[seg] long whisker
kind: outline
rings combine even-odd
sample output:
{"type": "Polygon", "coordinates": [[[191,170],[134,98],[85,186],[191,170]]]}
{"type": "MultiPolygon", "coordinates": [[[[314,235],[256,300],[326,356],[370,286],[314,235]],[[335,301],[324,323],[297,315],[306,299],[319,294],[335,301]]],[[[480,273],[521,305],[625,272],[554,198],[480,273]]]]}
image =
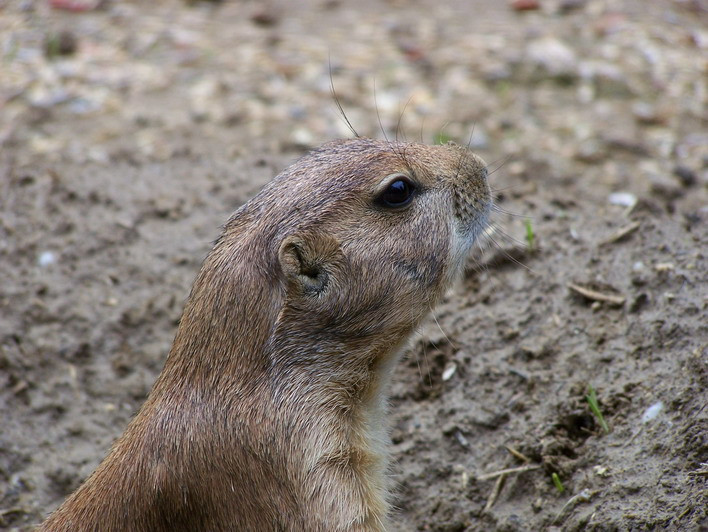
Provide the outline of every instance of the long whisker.
{"type": "MultiPolygon", "coordinates": [[[[472,259],[467,261],[466,269],[470,269],[474,270],[476,274],[489,273],[489,266],[478,260],[472,259]]],[[[492,244],[482,240],[484,239],[477,238],[473,244],[479,249],[480,256],[484,254],[485,248],[482,244],[488,244],[487,247],[488,249],[492,244]]]]}
{"type": "Polygon", "coordinates": [[[485,232],[484,238],[491,241],[500,252],[510,261],[532,273],[537,274],[534,270],[518,260],[504,249],[494,237],[493,234],[496,231],[500,232],[513,241],[514,239],[510,237],[497,228],[489,228],[492,230],[485,232]]]}
{"type": "Polygon", "coordinates": [[[330,86],[331,94],[338,109],[340,114],[348,128],[354,135],[357,138],[361,137],[354,128],[347,116],[336,93],[333,80],[331,60],[331,56],[328,56],[328,62],[329,74],[330,86]]]}
{"type": "MultiPolygon", "coordinates": [[[[522,247],[522,248],[526,246],[526,242],[519,240],[503,230],[500,226],[496,225],[493,228],[494,233],[500,234],[503,240],[512,244],[518,247],[522,247]]],[[[525,217],[529,220],[531,218],[525,217]]]]}
{"type": "Polygon", "coordinates": [[[469,136],[468,141],[466,146],[468,150],[471,148],[471,145],[474,133],[476,126],[476,121],[475,121],[472,126],[472,129],[469,136]]]}
{"type": "Polygon", "coordinates": [[[528,219],[532,219],[528,215],[517,213],[507,210],[493,202],[490,207],[492,211],[512,217],[517,218],[528,219]]]}
{"type": "MultiPolygon", "coordinates": [[[[396,127],[396,136],[395,134],[396,141],[398,141],[398,137],[403,117],[407,107],[410,103],[413,97],[412,94],[408,99],[401,112],[398,119],[396,127]]],[[[404,131],[403,133],[402,137],[403,137],[404,142],[407,142],[404,131]]]]}
{"type": "Polygon", "coordinates": [[[503,192],[516,188],[520,185],[514,184],[502,187],[498,187],[492,186],[490,183],[490,189],[491,191],[496,193],[503,192]]]}
{"type": "Polygon", "coordinates": [[[512,156],[511,154],[510,154],[489,163],[486,167],[487,169],[501,161],[501,163],[495,168],[488,173],[488,177],[494,174],[495,173],[504,166],[505,166],[512,156]]]}
{"type": "Polygon", "coordinates": [[[450,338],[447,335],[440,325],[440,324],[433,310],[432,305],[431,308],[431,315],[437,326],[440,331],[447,342],[449,344],[454,348],[457,349],[457,348],[450,338]]]}
{"type": "Polygon", "coordinates": [[[423,115],[421,122],[420,130],[419,135],[420,139],[420,143],[423,144],[424,142],[423,135],[425,119],[425,115],[423,115]]]}
{"type": "MultiPolygon", "coordinates": [[[[397,155],[405,166],[410,167],[410,165],[406,156],[405,149],[409,145],[405,144],[402,149],[396,138],[395,143],[390,140],[387,135],[383,124],[378,106],[376,92],[376,83],[374,78],[374,98],[376,115],[382,133],[392,152],[397,155]]],[[[396,137],[398,133],[396,130],[396,137]]]]}

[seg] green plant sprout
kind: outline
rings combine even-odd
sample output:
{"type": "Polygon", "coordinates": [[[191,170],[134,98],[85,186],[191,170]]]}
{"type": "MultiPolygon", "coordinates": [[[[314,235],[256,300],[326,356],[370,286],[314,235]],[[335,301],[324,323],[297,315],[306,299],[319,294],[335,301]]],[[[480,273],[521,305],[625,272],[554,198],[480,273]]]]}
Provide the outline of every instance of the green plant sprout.
{"type": "Polygon", "coordinates": [[[610,432],[609,427],[604,418],[600,410],[596,395],[596,391],[592,385],[588,385],[588,395],[586,395],[586,399],[592,412],[597,418],[600,425],[606,434],[610,432]]]}
{"type": "Polygon", "coordinates": [[[557,473],[553,472],[551,477],[554,485],[560,494],[562,494],[565,490],[565,489],[557,473]]]}

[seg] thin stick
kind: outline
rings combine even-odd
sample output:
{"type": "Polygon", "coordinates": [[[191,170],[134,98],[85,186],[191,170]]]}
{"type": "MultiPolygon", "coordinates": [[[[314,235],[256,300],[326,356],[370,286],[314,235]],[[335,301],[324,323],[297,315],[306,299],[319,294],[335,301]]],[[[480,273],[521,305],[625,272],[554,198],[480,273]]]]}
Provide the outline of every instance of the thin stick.
{"type": "Polygon", "coordinates": [[[636,221],[622,228],[621,228],[599,243],[600,247],[601,246],[609,244],[619,241],[636,230],[640,227],[640,222],[636,221]]]}
{"type": "Polygon", "coordinates": [[[501,474],[497,480],[489,496],[486,504],[484,508],[484,512],[488,512],[492,507],[496,501],[500,493],[503,486],[506,475],[501,474]]]}
{"type": "Polygon", "coordinates": [[[518,474],[539,469],[541,468],[541,465],[535,464],[526,465],[514,468],[509,468],[486,474],[477,476],[477,480],[483,481],[488,480],[502,476],[512,474],[518,474]]]}
{"type": "Polygon", "coordinates": [[[514,456],[518,459],[524,462],[529,463],[531,460],[526,456],[522,453],[514,448],[508,445],[505,445],[505,448],[514,456]]]}
{"type": "Polygon", "coordinates": [[[609,304],[618,306],[623,305],[626,299],[624,296],[609,294],[600,292],[572,283],[567,283],[568,288],[586,298],[591,300],[610,303],[609,304]]]}

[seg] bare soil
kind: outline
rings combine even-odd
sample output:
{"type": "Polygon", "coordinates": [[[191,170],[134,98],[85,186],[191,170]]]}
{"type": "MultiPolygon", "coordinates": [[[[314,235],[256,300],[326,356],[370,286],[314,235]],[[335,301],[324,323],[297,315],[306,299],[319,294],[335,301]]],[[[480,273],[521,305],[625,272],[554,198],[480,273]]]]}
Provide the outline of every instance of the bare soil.
{"type": "Polygon", "coordinates": [[[188,3],[167,0],[151,3],[113,1],[85,11],[52,9],[47,1],[0,1],[0,529],[29,530],[64,499],[97,465],[151,389],[172,339],[185,297],[202,260],[229,214],[302,153],[326,140],[350,135],[331,97],[330,80],[352,124],[361,135],[468,143],[491,164],[496,203],[492,232],[471,260],[466,276],[416,336],[396,374],[391,403],[397,530],[706,530],[708,466],[708,133],[706,128],[708,16],[701,0],[543,0],[539,10],[515,11],[507,2],[331,1],[188,3]],[[604,432],[585,399],[592,385],[610,432],[604,432]],[[525,468],[494,479],[483,476],[506,468],[525,468]]]}

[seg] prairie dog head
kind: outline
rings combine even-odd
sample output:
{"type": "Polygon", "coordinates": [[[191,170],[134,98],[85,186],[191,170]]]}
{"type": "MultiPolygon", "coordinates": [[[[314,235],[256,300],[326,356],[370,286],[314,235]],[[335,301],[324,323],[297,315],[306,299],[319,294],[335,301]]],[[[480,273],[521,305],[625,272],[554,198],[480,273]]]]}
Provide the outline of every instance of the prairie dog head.
{"type": "Polygon", "coordinates": [[[343,339],[353,348],[358,344],[388,348],[398,345],[431,309],[461,271],[471,245],[486,224],[490,201],[485,163],[467,149],[456,145],[432,146],[357,138],[329,143],[307,155],[277,177],[239,211],[226,226],[225,237],[233,236],[254,267],[278,273],[271,282],[280,286],[283,298],[274,334],[289,343],[299,339],[317,342],[326,351],[343,339]]]}

